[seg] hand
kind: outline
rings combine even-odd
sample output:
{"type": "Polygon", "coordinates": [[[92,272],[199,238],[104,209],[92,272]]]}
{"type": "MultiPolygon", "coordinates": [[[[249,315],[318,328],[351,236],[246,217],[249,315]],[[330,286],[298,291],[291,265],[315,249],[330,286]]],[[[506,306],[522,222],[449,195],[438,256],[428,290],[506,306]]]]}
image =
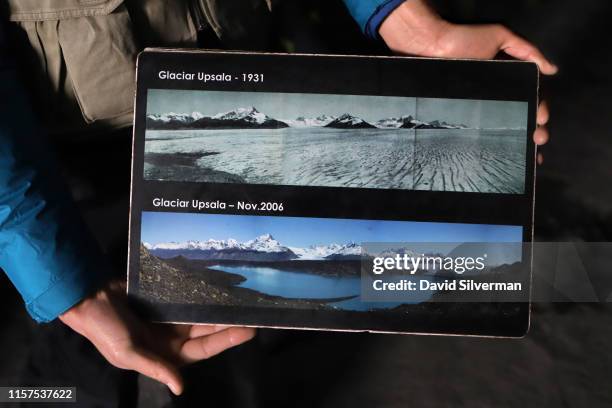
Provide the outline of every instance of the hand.
{"type": "MultiPolygon", "coordinates": [[[[379,34],[391,50],[399,54],[429,57],[456,58],[493,59],[500,51],[518,59],[535,62],[544,75],[554,75],[558,70],[556,66],[546,59],[542,53],[532,44],[518,36],[504,26],[495,24],[485,25],[461,25],[449,23],[441,18],[430,6],[426,0],[409,0],[401,4],[384,20],[379,29],[379,34]]],[[[539,145],[545,144],[550,137],[546,126],[549,116],[549,111],[546,103],[542,102],[538,108],[537,119],[538,126],[533,136],[534,142],[539,145]]],[[[538,163],[542,163],[542,156],[538,153],[538,163]]]]}
{"type": "Polygon", "coordinates": [[[178,369],[181,365],[209,358],[227,349],[248,341],[255,335],[254,329],[216,325],[176,325],[144,323],[128,307],[125,289],[122,285],[113,283],[60,316],[61,321],[91,341],[98,350],[110,363],[119,368],[133,370],[166,384],[174,394],[179,395],[183,390],[183,381],[178,369]]]}

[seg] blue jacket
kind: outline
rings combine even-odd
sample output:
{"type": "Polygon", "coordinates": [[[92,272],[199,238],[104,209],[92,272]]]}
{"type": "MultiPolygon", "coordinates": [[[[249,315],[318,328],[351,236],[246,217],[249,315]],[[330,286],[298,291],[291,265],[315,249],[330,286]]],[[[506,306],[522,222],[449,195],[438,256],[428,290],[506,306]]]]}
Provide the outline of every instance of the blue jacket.
{"type": "MultiPolygon", "coordinates": [[[[61,178],[45,143],[44,132],[36,126],[36,120],[27,103],[26,91],[20,84],[17,70],[10,58],[2,25],[0,20],[0,133],[0,268],[4,270],[21,295],[31,316],[38,322],[49,322],[77,303],[98,287],[104,279],[105,265],[90,234],[79,217],[67,190],[60,183],[61,178]]],[[[404,0],[345,0],[347,7],[366,35],[376,39],[378,27],[389,13],[404,0]]]]}
{"type": "Polygon", "coordinates": [[[0,22],[0,135],[0,268],[4,270],[23,298],[29,313],[38,322],[50,321],[75,304],[96,288],[102,277],[103,262],[96,245],[79,217],[66,188],[59,183],[61,179],[48,148],[26,100],[26,91],[20,84],[17,71],[8,54],[6,39],[0,22]]]}

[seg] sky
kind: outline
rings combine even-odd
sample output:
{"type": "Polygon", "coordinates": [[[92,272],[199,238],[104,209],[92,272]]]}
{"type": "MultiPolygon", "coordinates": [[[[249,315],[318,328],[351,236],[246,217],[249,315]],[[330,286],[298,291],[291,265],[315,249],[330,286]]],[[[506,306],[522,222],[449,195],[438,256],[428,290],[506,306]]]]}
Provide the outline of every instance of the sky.
{"type": "Polygon", "coordinates": [[[369,96],[364,96],[321,94],[289,93],[201,91],[167,90],[149,90],[147,114],[168,112],[187,113],[198,111],[208,116],[242,107],[254,106],[261,112],[276,119],[294,119],[301,116],[308,118],[316,117],[325,114],[333,116],[339,116],[345,113],[350,113],[367,121],[376,121],[383,118],[411,115],[415,116],[416,108],[416,98],[369,96]]]}
{"type": "Polygon", "coordinates": [[[521,102],[472,100],[377,96],[320,94],[250,92],[163,90],[150,89],[148,93],[147,114],[161,114],[170,112],[181,113],[191,113],[196,111],[208,116],[242,107],[254,106],[261,112],[276,119],[294,119],[300,116],[311,118],[324,114],[336,116],[346,113],[350,113],[369,122],[374,122],[380,119],[410,115],[418,119],[427,121],[438,120],[456,124],[463,124],[470,127],[495,128],[511,127],[516,128],[526,128],[527,103],[521,102]]]}
{"type": "Polygon", "coordinates": [[[525,102],[474,100],[440,99],[434,98],[418,98],[417,103],[417,116],[420,120],[429,121],[439,119],[443,115],[443,120],[449,123],[460,124],[464,124],[470,127],[491,128],[527,128],[527,113],[528,104],[525,102]]]}
{"type": "Polygon", "coordinates": [[[141,241],[153,244],[172,241],[179,242],[190,240],[198,240],[202,241],[210,239],[223,240],[233,238],[241,242],[253,239],[263,234],[269,233],[283,245],[291,247],[305,247],[315,244],[381,242],[522,242],[522,226],[501,226],[478,224],[439,223],[419,222],[290,217],[201,214],[161,212],[142,212],[141,241]]]}

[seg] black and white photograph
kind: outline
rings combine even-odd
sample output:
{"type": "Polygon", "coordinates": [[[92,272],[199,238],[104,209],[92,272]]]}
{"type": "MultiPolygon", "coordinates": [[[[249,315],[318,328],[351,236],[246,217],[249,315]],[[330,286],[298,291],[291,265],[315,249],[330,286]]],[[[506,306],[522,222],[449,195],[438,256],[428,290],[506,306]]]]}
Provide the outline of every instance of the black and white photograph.
{"type": "Polygon", "coordinates": [[[527,102],[353,95],[289,93],[167,90],[149,89],[147,100],[144,175],[147,180],[363,188],[518,194],[524,193],[527,114],[527,102]]]}

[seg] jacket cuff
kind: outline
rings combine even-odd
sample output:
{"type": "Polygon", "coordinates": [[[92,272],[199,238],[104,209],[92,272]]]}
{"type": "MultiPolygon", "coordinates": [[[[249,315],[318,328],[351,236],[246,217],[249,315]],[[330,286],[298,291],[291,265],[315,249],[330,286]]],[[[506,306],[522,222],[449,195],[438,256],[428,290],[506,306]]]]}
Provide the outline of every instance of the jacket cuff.
{"type": "Polygon", "coordinates": [[[83,279],[82,271],[76,270],[73,273],[65,275],[39,296],[26,304],[26,308],[31,317],[38,323],[46,323],[53,320],[71,308],[99,288],[102,282],[99,276],[93,276],[89,279],[83,279]]]}
{"type": "MultiPolygon", "coordinates": [[[[108,278],[106,273],[109,269],[105,259],[99,254],[93,240],[88,239],[86,232],[75,220],[65,219],[54,225],[46,220],[44,214],[31,213],[29,219],[21,225],[19,231],[10,230],[0,231],[0,265],[21,295],[28,311],[32,318],[39,323],[50,322],[101,287],[108,278]],[[70,238],[63,238],[64,233],[70,238]],[[48,235],[48,239],[40,238],[48,235]],[[67,225],[71,228],[61,228],[67,225]]],[[[53,218],[55,211],[51,210],[47,213],[53,218]]]]}
{"type": "Polygon", "coordinates": [[[376,40],[380,39],[378,32],[379,27],[392,11],[394,10],[406,0],[388,0],[378,6],[368,20],[366,24],[364,29],[364,33],[370,38],[376,40]]]}

